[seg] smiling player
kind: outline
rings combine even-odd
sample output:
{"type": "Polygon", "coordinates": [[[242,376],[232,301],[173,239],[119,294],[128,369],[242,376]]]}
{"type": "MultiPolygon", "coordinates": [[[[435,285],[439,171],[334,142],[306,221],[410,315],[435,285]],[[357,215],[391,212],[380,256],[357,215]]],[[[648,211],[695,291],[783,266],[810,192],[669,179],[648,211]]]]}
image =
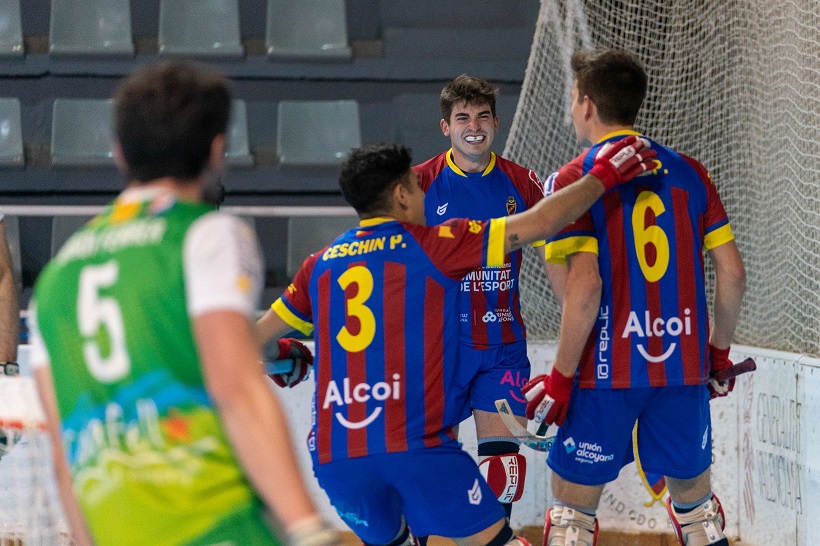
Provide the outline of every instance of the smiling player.
{"type": "MultiPolygon", "coordinates": [[[[367,544],[396,546],[412,542],[407,525],[419,536],[434,535],[453,538],[461,546],[500,546],[516,539],[506,520],[504,511],[471,457],[460,448],[454,433],[467,405],[467,392],[458,386],[459,323],[455,318],[460,281],[470,271],[504,264],[510,251],[555,232],[578,216],[608,188],[654,166],[651,152],[638,152],[644,144],[633,137],[620,142],[607,154],[601,156],[588,176],[563,192],[558,192],[522,214],[485,221],[455,219],[439,226],[425,227],[424,198],[407,149],[390,145],[370,146],[355,151],[342,166],[340,185],[344,196],[361,217],[361,223],[306,260],[288,288],[257,323],[257,337],[263,342],[295,329],[316,338],[316,390],[309,446],[317,479],[342,519],[367,544]]],[[[280,376],[279,384],[292,386],[306,377],[302,372],[280,376]]]]}
{"type": "MultiPolygon", "coordinates": [[[[520,390],[530,376],[525,327],[520,311],[518,281],[523,252],[516,250],[508,255],[503,264],[470,272],[460,285],[459,304],[460,340],[458,385],[469,391],[469,404],[461,418],[474,417],[482,470],[510,516],[513,502],[522,496],[525,480],[526,460],[518,453],[520,447],[496,412],[495,399],[508,399],[513,413],[524,425],[525,400],[520,390]],[[518,469],[513,480],[509,479],[511,469],[518,469]]],[[[497,89],[481,78],[461,75],[447,84],[441,92],[441,131],[450,138],[451,149],[415,167],[421,188],[426,192],[425,208],[428,224],[439,224],[452,218],[467,217],[483,220],[522,212],[531,208],[543,197],[543,187],[536,173],[491,152],[499,122],[496,112],[497,89]]],[[[533,244],[543,257],[543,240],[533,244]]]]}

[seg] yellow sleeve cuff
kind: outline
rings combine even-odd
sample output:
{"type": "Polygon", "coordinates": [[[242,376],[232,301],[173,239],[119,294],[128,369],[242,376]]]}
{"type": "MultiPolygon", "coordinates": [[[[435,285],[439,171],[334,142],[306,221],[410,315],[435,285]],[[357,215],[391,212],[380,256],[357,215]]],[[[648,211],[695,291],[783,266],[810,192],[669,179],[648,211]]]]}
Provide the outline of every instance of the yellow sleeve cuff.
{"type": "Polygon", "coordinates": [[[705,235],[704,240],[704,247],[707,251],[726,243],[734,239],[733,233],[729,223],[705,235]]]}
{"type": "Polygon", "coordinates": [[[272,309],[283,321],[296,330],[306,335],[311,335],[313,331],[313,324],[303,320],[295,315],[284,303],[280,297],[271,306],[272,309]]]}
{"type": "Polygon", "coordinates": [[[504,249],[504,243],[506,228],[506,217],[497,218],[491,219],[488,226],[489,232],[487,250],[487,260],[486,267],[501,267],[506,263],[504,249]]]}
{"type": "Polygon", "coordinates": [[[575,236],[547,243],[546,245],[545,254],[546,261],[553,264],[566,265],[566,256],[579,252],[589,252],[598,255],[598,242],[595,237],[587,236],[575,236]]]}

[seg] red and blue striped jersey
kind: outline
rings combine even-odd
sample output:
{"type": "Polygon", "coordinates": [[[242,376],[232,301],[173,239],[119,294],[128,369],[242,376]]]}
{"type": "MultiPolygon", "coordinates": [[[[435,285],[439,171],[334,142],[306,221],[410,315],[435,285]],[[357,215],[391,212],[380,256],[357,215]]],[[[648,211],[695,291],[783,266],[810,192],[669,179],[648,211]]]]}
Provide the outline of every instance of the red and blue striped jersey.
{"type": "MultiPolygon", "coordinates": [[[[425,211],[427,223],[433,225],[454,218],[466,217],[487,220],[524,211],[534,206],[543,196],[543,185],[534,172],[493,154],[486,169],[479,173],[465,173],[452,161],[452,149],[412,168],[418,175],[420,187],[425,191],[425,211]]],[[[459,319],[461,326],[461,341],[479,349],[524,340],[526,333],[519,302],[519,275],[522,258],[521,249],[509,255],[500,267],[484,268],[468,273],[461,285],[459,301],[459,319]]],[[[542,240],[532,246],[543,246],[542,240]]]]}
{"type": "Polygon", "coordinates": [[[385,218],[367,219],[306,260],[283,295],[271,307],[289,325],[306,334],[314,332],[316,393],[313,402],[313,420],[309,446],[316,464],[376,454],[417,450],[457,441],[454,430],[468,401],[448,395],[457,377],[458,323],[454,315],[461,280],[469,270],[504,263],[505,218],[485,222],[458,219],[439,226],[412,225],[385,218]]]}
{"type": "MultiPolygon", "coordinates": [[[[599,313],[579,365],[579,385],[583,388],[618,388],[672,386],[704,384],[707,380],[709,320],[707,308],[703,252],[732,240],[733,236],[724,207],[706,169],[695,160],[652,142],[652,147],[658,154],[659,168],[605,194],[585,215],[548,241],[546,251],[548,261],[560,264],[570,254],[583,251],[596,253],[603,284],[599,313]]],[[[604,142],[635,132],[629,131],[609,135],[547,179],[546,190],[549,194],[577,180],[592,167],[594,156],[604,142]]]]}

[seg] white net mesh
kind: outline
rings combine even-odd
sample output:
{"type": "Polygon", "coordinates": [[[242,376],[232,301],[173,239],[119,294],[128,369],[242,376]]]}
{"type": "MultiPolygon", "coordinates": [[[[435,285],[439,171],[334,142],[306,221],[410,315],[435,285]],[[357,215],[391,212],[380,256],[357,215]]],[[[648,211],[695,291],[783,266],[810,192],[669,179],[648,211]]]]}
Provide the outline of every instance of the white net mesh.
{"type": "Polygon", "coordinates": [[[48,437],[42,428],[43,416],[31,377],[12,377],[0,376],[0,492],[0,546],[58,546],[71,544],[56,492],[48,437]]]}
{"type": "MultiPolygon", "coordinates": [[[[710,171],[725,204],[747,268],[748,286],[735,342],[820,356],[820,95],[820,11],[816,0],[737,0],[718,2],[689,0],[670,2],[659,0],[543,0],[522,92],[504,155],[547,176],[580,152],[575,142],[568,106],[572,79],[568,58],[576,47],[618,47],[634,51],[644,61],[650,80],[648,95],[636,128],[654,139],[700,160],[710,171]]],[[[523,309],[531,340],[557,340],[559,312],[544,279],[543,271],[532,252],[527,252],[521,283],[523,309]]]]}

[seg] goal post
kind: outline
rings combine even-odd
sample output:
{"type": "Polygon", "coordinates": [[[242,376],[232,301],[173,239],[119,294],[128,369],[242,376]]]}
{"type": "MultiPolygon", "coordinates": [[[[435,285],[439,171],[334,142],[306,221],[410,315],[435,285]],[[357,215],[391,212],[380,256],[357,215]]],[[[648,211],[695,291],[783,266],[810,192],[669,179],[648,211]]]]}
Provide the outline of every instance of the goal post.
{"type": "MultiPolygon", "coordinates": [[[[504,154],[512,160],[535,170],[545,178],[579,153],[569,113],[572,77],[568,59],[578,47],[620,47],[637,53],[649,74],[649,91],[635,126],[656,141],[700,160],[709,170],[723,200],[747,268],[748,284],[735,343],[820,356],[820,116],[820,17],[815,0],[739,0],[730,2],[642,0],[542,0],[524,83],[504,154]]],[[[557,340],[560,314],[534,252],[526,251],[521,280],[522,308],[531,340],[538,341],[557,340]]]]}

